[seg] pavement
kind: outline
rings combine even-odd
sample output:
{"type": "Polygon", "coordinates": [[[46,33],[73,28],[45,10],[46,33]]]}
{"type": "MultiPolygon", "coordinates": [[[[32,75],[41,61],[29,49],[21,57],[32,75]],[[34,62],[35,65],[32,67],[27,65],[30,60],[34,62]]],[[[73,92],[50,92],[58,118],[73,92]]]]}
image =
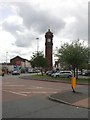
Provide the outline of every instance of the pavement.
{"type": "MultiPolygon", "coordinates": [[[[83,108],[90,109],[90,104],[89,106],[90,101],[89,103],[90,99],[88,92],[89,86],[88,84],[83,85],[85,84],[82,85],[85,87],[78,88],[74,91],[76,92],[70,91],[72,90],[65,91],[58,93],[53,94],[49,96],[49,99],[55,101],[65,104],[75,106],[78,108],[79,107],[83,108]]],[[[31,79],[31,77],[27,76],[28,77],[22,77],[24,80],[24,78],[29,79],[31,79]]],[[[54,80],[56,81],[53,80],[54,83],[55,81],[58,82],[58,81],[54,80]]],[[[33,78],[35,80],[39,80],[35,78],[36,79],[33,78]]],[[[46,79],[41,79],[44,80],[46,81],[46,79]]],[[[59,81],[59,83],[60,82],[62,81],[59,81]]],[[[70,82],[69,84],[71,84],[70,82]]],[[[49,81],[50,83],[50,80],[49,81]]],[[[51,81],[52,83],[52,80],[51,81]]]]}
{"type": "Polygon", "coordinates": [[[88,98],[88,94],[86,94],[82,92],[77,92],[73,93],[72,91],[64,91],[64,92],[53,94],[49,96],[49,99],[55,101],[66,104],[78,107],[90,109],[90,105],[89,104],[90,98],[88,98]]]}

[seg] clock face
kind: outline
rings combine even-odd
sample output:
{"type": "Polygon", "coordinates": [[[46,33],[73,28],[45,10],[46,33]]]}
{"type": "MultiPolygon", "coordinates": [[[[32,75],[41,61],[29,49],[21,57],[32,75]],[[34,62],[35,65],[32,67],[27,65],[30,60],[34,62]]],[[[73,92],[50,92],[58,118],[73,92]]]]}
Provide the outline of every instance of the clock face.
{"type": "Polygon", "coordinates": [[[49,38],[46,40],[49,42],[51,42],[51,39],[49,38]]]}

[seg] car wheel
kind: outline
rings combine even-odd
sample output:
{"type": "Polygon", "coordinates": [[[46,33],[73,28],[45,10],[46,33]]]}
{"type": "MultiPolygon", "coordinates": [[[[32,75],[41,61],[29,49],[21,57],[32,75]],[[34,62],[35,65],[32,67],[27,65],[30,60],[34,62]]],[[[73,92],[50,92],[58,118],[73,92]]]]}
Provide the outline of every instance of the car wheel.
{"type": "Polygon", "coordinates": [[[56,75],[56,78],[60,76],[56,75]]]}
{"type": "Polygon", "coordinates": [[[4,76],[4,73],[1,75],[4,76]]]}
{"type": "Polygon", "coordinates": [[[67,78],[71,78],[70,74],[67,78]]]}

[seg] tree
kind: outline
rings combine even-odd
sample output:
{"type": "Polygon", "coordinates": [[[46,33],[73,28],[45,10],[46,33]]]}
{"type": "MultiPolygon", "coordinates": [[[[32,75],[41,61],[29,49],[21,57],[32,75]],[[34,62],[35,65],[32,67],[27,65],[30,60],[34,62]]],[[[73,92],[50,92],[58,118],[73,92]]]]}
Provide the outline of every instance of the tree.
{"type": "Polygon", "coordinates": [[[43,70],[42,69],[46,67],[47,67],[47,60],[48,59],[44,58],[44,56],[43,52],[36,52],[38,53],[33,53],[33,56],[31,58],[30,63],[31,61],[31,65],[34,69],[36,67],[40,69],[43,76],[43,70]]]}
{"type": "Polygon", "coordinates": [[[58,57],[59,61],[61,64],[71,66],[74,72],[74,77],[77,77],[78,79],[78,74],[75,74],[75,70],[77,70],[78,72],[78,70],[81,66],[84,67],[83,65],[89,64],[88,63],[88,54],[89,50],[87,46],[86,48],[82,43],[81,44],[79,40],[75,40],[77,41],[70,43],[72,44],[65,43],[65,44],[61,46],[62,47],[58,49],[57,52],[56,56],[58,57]]]}

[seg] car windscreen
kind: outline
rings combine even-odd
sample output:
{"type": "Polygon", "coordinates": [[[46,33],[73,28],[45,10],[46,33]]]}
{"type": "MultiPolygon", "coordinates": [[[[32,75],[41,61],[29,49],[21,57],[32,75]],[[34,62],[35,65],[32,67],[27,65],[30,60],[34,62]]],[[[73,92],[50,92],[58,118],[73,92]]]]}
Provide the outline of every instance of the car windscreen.
{"type": "Polygon", "coordinates": [[[14,68],[14,71],[18,71],[19,69],[18,68],[14,68]]]}

